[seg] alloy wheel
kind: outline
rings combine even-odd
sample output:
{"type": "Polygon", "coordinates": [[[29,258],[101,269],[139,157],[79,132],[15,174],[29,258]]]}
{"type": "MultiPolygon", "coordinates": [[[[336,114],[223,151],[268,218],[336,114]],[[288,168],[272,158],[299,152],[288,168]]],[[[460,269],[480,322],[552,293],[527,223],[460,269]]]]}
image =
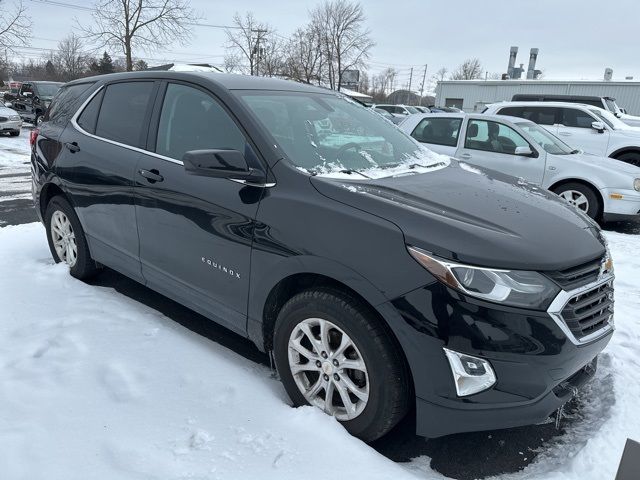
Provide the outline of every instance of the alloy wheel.
{"type": "Polygon", "coordinates": [[[57,209],[52,215],[50,224],[51,236],[55,250],[60,260],[66,263],[69,267],[73,267],[77,261],[78,248],[76,238],[71,223],[65,213],[57,209]]]}
{"type": "Polygon", "coordinates": [[[582,193],[576,190],[568,190],[563,192],[558,195],[562,198],[582,211],[586,213],[589,209],[589,202],[586,196],[582,193]]]}
{"type": "Polygon", "coordinates": [[[344,331],[329,321],[318,318],[311,318],[301,321],[291,332],[288,344],[288,357],[290,370],[296,385],[305,398],[310,404],[318,407],[341,421],[351,420],[359,416],[366,407],[369,396],[369,377],[363,357],[353,341],[344,331]]]}

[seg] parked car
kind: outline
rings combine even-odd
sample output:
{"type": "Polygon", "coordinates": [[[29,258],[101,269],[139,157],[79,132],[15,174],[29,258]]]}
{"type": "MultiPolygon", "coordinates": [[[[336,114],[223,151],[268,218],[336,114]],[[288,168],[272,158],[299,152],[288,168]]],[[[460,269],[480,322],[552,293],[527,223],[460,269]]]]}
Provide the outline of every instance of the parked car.
{"type": "Polygon", "coordinates": [[[368,441],[384,435],[414,406],[417,434],[433,437],[459,432],[511,427],[540,422],[570,399],[595,372],[597,357],[613,335],[613,270],[604,239],[594,222],[550,193],[514,183],[512,177],[479,175],[455,160],[431,152],[372,111],[328,90],[272,78],[205,73],[156,71],[112,74],[66,83],[31,138],[35,207],[44,224],[53,259],[67,264],[72,276],[89,279],[103,264],[134,279],[252,340],[263,351],[271,352],[281,379],[295,406],[311,404],[336,417],[350,433],[368,441]]]}
{"type": "Polygon", "coordinates": [[[413,106],[399,105],[375,104],[374,103],[373,108],[377,108],[382,109],[396,116],[404,116],[419,113],[421,112],[413,106]]]}
{"type": "Polygon", "coordinates": [[[640,117],[627,114],[625,110],[617,105],[615,98],[607,96],[602,97],[598,96],[568,95],[536,94],[517,94],[512,96],[512,101],[523,101],[560,102],[586,104],[604,109],[608,111],[630,126],[640,127],[640,117]]]}
{"type": "Polygon", "coordinates": [[[619,161],[582,153],[566,144],[543,128],[533,122],[514,117],[485,115],[445,114],[424,114],[410,117],[399,127],[436,152],[453,156],[471,164],[505,173],[525,180],[555,193],[594,219],[613,220],[640,220],[640,168],[619,161]]]}
{"type": "Polygon", "coordinates": [[[374,110],[373,111],[380,115],[384,118],[391,122],[391,123],[396,124],[400,123],[403,119],[402,117],[396,116],[383,109],[375,107],[370,107],[374,110]]]}
{"type": "Polygon", "coordinates": [[[22,122],[20,117],[15,110],[7,107],[4,102],[0,101],[0,133],[8,133],[12,136],[19,136],[21,132],[22,122]]]}
{"type": "Polygon", "coordinates": [[[11,108],[17,111],[21,118],[25,121],[36,125],[48,107],[52,99],[63,84],[59,82],[37,81],[22,82],[19,92],[15,95],[5,95],[5,100],[11,102],[11,108]]]}
{"type": "Polygon", "coordinates": [[[427,113],[462,113],[462,110],[456,107],[440,107],[432,106],[430,107],[429,108],[430,112],[424,112],[427,113]]]}
{"type": "Polygon", "coordinates": [[[587,105],[549,102],[543,105],[539,102],[503,102],[489,105],[483,113],[489,114],[508,115],[527,119],[539,124],[555,135],[561,137],[567,144],[595,155],[614,158],[640,167],[640,129],[628,126],[609,112],[603,109],[587,105]]]}
{"type": "Polygon", "coordinates": [[[415,109],[418,110],[418,113],[430,113],[430,111],[429,107],[421,106],[414,106],[415,109]]]}

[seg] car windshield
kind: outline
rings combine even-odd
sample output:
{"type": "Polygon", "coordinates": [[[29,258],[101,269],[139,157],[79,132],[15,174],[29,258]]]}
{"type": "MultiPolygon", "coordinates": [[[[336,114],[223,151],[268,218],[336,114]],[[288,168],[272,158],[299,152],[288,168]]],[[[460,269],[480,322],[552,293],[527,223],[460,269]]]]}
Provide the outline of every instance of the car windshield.
{"type": "Polygon", "coordinates": [[[534,123],[530,122],[522,122],[517,124],[521,129],[532,137],[538,145],[544,149],[547,153],[555,155],[565,155],[574,153],[576,150],[570,147],[545,129],[534,123]]]}
{"type": "Polygon", "coordinates": [[[448,164],[448,160],[426,149],[382,117],[369,109],[339,95],[307,92],[259,91],[237,91],[237,93],[272,136],[277,145],[295,165],[313,174],[328,175],[339,173],[359,173],[362,177],[375,176],[376,178],[398,174],[398,167],[413,168],[417,166],[430,168],[436,165],[448,164]]]}
{"type": "Polygon", "coordinates": [[[38,92],[39,96],[44,97],[52,97],[57,93],[60,88],[60,85],[56,84],[48,84],[44,83],[46,84],[38,84],[37,87],[38,92]]]}
{"type": "Polygon", "coordinates": [[[406,110],[410,112],[411,114],[420,113],[420,112],[417,108],[410,106],[405,106],[406,110]]]}

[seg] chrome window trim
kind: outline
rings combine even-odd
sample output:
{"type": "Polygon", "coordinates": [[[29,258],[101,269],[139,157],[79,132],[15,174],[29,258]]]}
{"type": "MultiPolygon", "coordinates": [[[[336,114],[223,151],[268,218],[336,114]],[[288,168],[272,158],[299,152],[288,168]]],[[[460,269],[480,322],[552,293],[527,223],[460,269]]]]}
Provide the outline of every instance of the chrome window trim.
{"type": "Polygon", "coordinates": [[[118,146],[140,153],[146,154],[174,164],[184,165],[182,161],[168,157],[143,149],[95,135],[84,130],[77,122],[77,120],[88,104],[100,91],[106,87],[106,85],[102,85],[86,99],[86,100],[78,109],[71,119],[71,122],[75,129],[84,135],[88,137],[118,146]]]}
{"type": "Polygon", "coordinates": [[[569,291],[561,290],[546,311],[558,326],[574,345],[583,345],[596,340],[606,335],[615,329],[613,321],[611,321],[604,327],[580,339],[576,338],[564,321],[562,317],[562,312],[569,300],[575,296],[598,287],[602,285],[613,281],[615,277],[612,273],[601,278],[582,287],[569,291]]]}

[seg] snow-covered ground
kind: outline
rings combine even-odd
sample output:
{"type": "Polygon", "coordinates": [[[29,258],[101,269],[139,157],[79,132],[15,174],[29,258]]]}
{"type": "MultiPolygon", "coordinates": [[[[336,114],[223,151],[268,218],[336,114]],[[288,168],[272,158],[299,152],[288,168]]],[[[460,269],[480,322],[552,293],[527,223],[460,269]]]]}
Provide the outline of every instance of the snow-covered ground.
{"type": "MultiPolygon", "coordinates": [[[[352,478],[362,479],[445,478],[429,468],[429,459],[424,456],[406,464],[396,464],[346,433],[336,421],[311,408],[291,409],[282,387],[266,367],[260,366],[186,329],[153,310],[108,288],[91,286],[69,277],[65,266],[52,264],[42,225],[30,224],[0,228],[0,478],[8,480],[139,479],[303,479],[352,478]]],[[[599,372],[567,432],[546,445],[533,464],[517,474],[505,475],[501,479],[612,480],[627,436],[640,439],[640,416],[637,412],[640,360],[640,287],[638,283],[640,236],[607,233],[616,265],[616,333],[601,362],[599,372]]]]}

